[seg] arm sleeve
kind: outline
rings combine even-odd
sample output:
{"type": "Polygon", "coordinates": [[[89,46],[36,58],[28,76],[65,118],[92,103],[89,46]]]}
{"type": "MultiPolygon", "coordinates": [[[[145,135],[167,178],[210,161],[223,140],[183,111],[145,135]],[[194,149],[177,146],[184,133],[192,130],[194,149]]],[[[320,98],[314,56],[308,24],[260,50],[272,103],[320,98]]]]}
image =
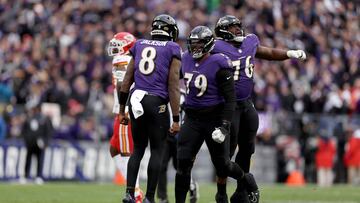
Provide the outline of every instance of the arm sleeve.
{"type": "Polygon", "coordinates": [[[216,77],[216,79],[219,86],[220,93],[221,93],[225,100],[224,109],[222,115],[222,120],[225,120],[231,122],[235,108],[236,104],[236,97],[235,92],[234,81],[232,73],[230,69],[221,69],[217,72],[216,77]]]}

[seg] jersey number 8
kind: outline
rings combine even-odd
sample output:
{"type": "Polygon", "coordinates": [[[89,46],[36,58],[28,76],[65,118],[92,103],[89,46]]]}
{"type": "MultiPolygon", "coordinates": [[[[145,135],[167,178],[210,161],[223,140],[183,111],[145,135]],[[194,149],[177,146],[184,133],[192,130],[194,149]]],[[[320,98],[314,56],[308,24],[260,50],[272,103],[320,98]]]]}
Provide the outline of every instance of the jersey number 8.
{"type": "Polygon", "coordinates": [[[147,75],[151,74],[154,70],[155,69],[155,65],[154,60],[156,56],[156,49],[152,47],[147,47],[145,48],[144,48],[141,54],[141,58],[142,57],[139,63],[139,69],[142,74],[147,75]]]}

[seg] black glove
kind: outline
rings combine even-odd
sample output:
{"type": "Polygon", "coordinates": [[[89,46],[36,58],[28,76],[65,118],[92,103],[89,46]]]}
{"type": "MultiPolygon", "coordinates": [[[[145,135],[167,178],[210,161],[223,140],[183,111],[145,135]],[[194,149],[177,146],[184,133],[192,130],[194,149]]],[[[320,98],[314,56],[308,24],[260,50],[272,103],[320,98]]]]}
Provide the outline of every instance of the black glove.
{"type": "Polygon", "coordinates": [[[220,128],[223,130],[221,131],[227,135],[231,134],[230,133],[231,122],[226,120],[223,120],[222,122],[222,126],[220,128]]]}

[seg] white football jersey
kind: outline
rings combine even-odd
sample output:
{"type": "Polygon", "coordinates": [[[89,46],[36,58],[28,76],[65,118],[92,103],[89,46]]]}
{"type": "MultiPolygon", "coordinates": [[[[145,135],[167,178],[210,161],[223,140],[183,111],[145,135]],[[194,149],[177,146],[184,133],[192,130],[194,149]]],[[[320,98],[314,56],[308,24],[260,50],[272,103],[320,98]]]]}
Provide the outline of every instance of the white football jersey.
{"type": "MultiPolygon", "coordinates": [[[[116,88],[116,84],[123,81],[126,71],[115,70],[117,69],[113,67],[112,72],[112,83],[114,87],[113,94],[114,96],[113,113],[118,114],[120,105],[119,103],[118,96],[116,88]]],[[[129,63],[131,59],[131,56],[127,55],[115,55],[112,62],[113,66],[115,64],[125,65],[125,69],[129,63]]]]}

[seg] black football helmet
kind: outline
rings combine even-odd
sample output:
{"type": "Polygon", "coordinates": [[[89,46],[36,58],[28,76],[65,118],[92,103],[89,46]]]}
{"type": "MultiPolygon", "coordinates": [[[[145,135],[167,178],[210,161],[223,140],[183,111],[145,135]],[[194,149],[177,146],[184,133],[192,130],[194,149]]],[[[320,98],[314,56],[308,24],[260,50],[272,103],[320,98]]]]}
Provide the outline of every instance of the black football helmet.
{"type": "Polygon", "coordinates": [[[205,54],[210,52],[214,47],[215,43],[215,39],[213,33],[208,27],[204,26],[196,26],[190,33],[187,39],[187,47],[189,52],[192,56],[193,58],[198,59],[205,55],[205,54]]]}
{"type": "Polygon", "coordinates": [[[215,32],[216,36],[217,37],[226,41],[230,41],[241,42],[244,40],[244,33],[242,25],[242,23],[239,19],[234,16],[230,15],[226,15],[226,16],[221,17],[216,24],[215,28],[215,32]],[[229,31],[229,29],[231,26],[235,26],[236,25],[240,27],[241,33],[235,34],[229,31]]]}
{"type": "Polygon", "coordinates": [[[179,32],[178,29],[175,19],[169,15],[163,14],[157,16],[153,19],[152,26],[152,30],[150,34],[151,34],[152,38],[157,37],[164,38],[168,40],[176,41],[178,37],[179,32]]]}

